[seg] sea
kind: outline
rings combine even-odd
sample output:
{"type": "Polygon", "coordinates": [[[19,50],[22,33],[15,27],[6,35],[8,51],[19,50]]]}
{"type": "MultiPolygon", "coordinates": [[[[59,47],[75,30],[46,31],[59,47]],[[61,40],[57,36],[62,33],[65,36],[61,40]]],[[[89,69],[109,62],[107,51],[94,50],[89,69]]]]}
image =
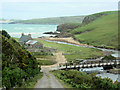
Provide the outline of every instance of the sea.
{"type": "Polygon", "coordinates": [[[0,29],[2,30],[6,30],[10,35],[12,37],[20,38],[21,37],[21,33],[23,33],[27,35],[27,34],[31,34],[32,38],[36,38],[44,36],[52,36],[54,35],[44,34],[42,33],[47,32],[51,32],[52,31],[53,32],[57,30],[57,25],[47,25],[33,24],[0,24],[0,29]]]}

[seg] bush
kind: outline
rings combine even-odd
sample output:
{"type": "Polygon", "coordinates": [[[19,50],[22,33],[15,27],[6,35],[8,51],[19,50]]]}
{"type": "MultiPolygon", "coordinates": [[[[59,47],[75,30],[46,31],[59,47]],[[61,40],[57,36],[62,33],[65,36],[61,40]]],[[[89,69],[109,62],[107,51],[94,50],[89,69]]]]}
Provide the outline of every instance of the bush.
{"type": "Polygon", "coordinates": [[[116,58],[114,56],[110,55],[109,56],[105,56],[105,57],[101,59],[103,60],[116,60],[116,58]]]}
{"type": "Polygon", "coordinates": [[[3,81],[2,85],[3,87],[10,88],[14,87],[21,86],[23,79],[27,80],[28,79],[34,77],[38,72],[39,74],[39,70],[36,58],[29,52],[22,48],[18,42],[16,42],[12,37],[11,39],[9,35],[6,31],[2,31],[0,35],[2,35],[2,72],[3,70],[2,75],[3,76],[2,83],[3,81]]]}
{"type": "Polygon", "coordinates": [[[53,71],[55,76],[62,80],[66,83],[71,85],[72,87],[77,88],[96,88],[97,90],[97,88],[109,90],[109,89],[118,88],[120,84],[120,83],[116,82],[117,83],[113,83],[111,79],[107,78],[102,79],[101,77],[96,77],[95,74],[90,74],[90,75],[83,72],[75,71],[76,70],[64,71],[60,70],[58,71],[53,71]]]}

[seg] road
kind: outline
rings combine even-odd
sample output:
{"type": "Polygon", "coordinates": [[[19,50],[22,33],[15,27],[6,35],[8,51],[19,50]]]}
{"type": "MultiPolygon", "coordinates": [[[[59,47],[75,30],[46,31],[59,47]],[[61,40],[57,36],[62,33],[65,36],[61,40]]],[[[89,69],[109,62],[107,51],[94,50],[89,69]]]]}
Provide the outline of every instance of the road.
{"type": "Polygon", "coordinates": [[[64,88],[61,84],[54,76],[54,75],[49,72],[52,68],[56,68],[59,63],[65,63],[66,61],[65,57],[63,57],[65,56],[61,54],[64,52],[59,52],[57,53],[56,54],[56,58],[57,64],[46,66],[41,66],[41,69],[43,73],[43,77],[39,80],[35,86],[35,88],[64,88]]]}
{"type": "Polygon", "coordinates": [[[48,68],[44,68],[43,73],[43,78],[38,81],[35,87],[36,88],[64,88],[61,84],[54,76],[55,75],[53,75],[49,72],[48,68]]]}

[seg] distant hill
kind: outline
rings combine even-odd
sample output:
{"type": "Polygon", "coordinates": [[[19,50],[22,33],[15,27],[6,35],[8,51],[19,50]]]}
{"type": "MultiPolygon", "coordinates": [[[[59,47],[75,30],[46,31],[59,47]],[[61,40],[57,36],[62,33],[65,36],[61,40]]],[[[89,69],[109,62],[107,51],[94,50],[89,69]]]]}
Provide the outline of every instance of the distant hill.
{"type": "Polygon", "coordinates": [[[10,23],[14,24],[16,23],[29,24],[57,24],[70,23],[81,23],[85,16],[66,16],[64,17],[58,17],[44,18],[35,19],[23,20],[18,20],[10,23]]]}
{"type": "Polygon", "coordinates": [[[1,24],[6,24],[17,21],[19,20],[12,19],[8,19],[0,18],[0,24],[3,23],[1,24]]]}

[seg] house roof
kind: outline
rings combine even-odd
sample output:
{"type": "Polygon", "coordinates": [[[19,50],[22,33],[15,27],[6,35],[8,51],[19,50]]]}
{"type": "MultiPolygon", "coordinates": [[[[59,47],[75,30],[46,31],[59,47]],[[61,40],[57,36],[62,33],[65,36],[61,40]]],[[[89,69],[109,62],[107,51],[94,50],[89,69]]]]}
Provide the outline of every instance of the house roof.
{"type": "Polygon", "coordinates": [[[21,36],[21,38],[19,40],[19,42],[23,42],[27,41],[30,37],[29,35],[25,35],[21,36]]]}
{"type": "Polygon", "coordinates": [[[38,41],[33,40],[29,40],[25,43],[27,44],[31,44],[32,45],[36,43],[38,41]]]}

